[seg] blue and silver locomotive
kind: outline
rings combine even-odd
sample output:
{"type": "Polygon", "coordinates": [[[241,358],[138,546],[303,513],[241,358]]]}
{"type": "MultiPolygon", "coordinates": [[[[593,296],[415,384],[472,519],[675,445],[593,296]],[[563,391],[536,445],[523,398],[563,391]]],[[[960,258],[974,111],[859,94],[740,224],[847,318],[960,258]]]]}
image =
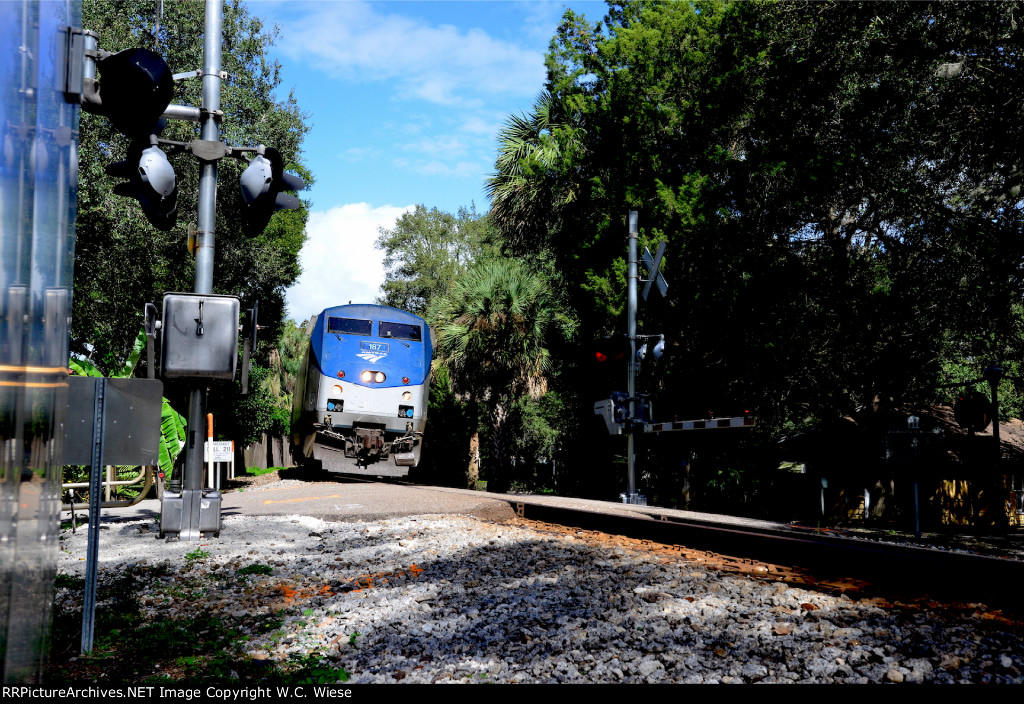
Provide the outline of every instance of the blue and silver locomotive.
{"type": "Polygon", "coordinates": [[[297,376],[293,400],[292,429],[292,451],[295,461],[336,472],[381,476],[404,476],[420,462],[427,411],[432,354],[431,330],[423,319],[405,311],[378,305],[364,304],[338,306],[324,310],[313,323],[309,346],[297,376]]]}

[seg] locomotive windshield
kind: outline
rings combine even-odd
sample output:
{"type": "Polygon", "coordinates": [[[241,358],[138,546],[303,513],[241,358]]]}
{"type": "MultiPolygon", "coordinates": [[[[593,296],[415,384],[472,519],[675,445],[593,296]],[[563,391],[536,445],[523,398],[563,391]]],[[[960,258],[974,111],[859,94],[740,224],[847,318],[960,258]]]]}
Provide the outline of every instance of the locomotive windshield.
{"type": "Polygon", "coordinates": [[[383,338],[392,338],[420,342],[422,339],[422,328],[418,325],[384,321],[380,321],[379,326],[379,336],[383,338]]]}
{"type": "Polygon", "coordinates": [[[336,317],[328,317],[328,333],[337,334],[349,334],[370,336],[372,332],[372,321],[356,319],[336,317]]]}

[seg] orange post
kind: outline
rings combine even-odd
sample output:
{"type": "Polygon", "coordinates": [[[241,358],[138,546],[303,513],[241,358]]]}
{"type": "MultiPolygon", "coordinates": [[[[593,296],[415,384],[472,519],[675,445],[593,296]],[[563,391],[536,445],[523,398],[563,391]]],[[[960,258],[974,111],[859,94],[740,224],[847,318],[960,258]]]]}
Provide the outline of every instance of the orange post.
{"type": "Polygon", "coordinates": [[[213,455],[213,413],[207,413],[207,448],[209,484],[210,488],[215,488],[215,477],[213,455]]]}

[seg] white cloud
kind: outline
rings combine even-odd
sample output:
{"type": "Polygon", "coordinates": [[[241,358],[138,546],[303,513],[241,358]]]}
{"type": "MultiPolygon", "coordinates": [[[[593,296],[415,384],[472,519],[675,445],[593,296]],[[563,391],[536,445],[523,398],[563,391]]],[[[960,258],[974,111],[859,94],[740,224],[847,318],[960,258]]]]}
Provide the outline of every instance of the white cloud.
{"type": "Polygon", "coordinates": [[[352,147],[341,153],[340,157],[347,162],[362,162],[383,157],[383,151],[374,147],[352,147]]]}
{"type": "Polygon", "coordinates": [[[289,315],[297,321],[306,320],[326,308],[346,303],[373,303],[384,280],[383,252],[373,247],[380,227],[392,228],[401,215],[413,209],[413,205],[400,207],[388,205],[375,208],[366,203],[354,203],[332,208],[327,211],[311,212],[307,228],[307,241],[300,253],[301,277],[287,292],[286,299],[289,315]]]}
{"type": "Polygon", "coordinates": [[[438,159],[416,160],[411,160],[403,158],[397,158],[392,161],[394,166],[425,176],[433,176],[463,179],[479,179],[481,175],[487,173],[488,165],[482,162],[462,161],[447,163],[438,159]]]}
{"type": "MultiPolygon", "coordinates": [[[[565,13],[566,7],[563,0],[536,0],[531,2],[527,1],[513,3],[512,7],[518,10],[523,18],[523,31],[536,41],[547,42],[551,38],[553,30],[560,22],[565,13]]],[[[608,8],[603,0],[573,0],[572,5],[577,14],[583,14],[587,20],[592,23],[602,19],[608,8]]]]}
{"type": "Polygon", "coordinates": [[[295,61],[304,61],[333,77],[357,81],[391,82],[400,96],[412,96],[437,104],[479,107],[481,94],[522,96],[529,97],[536,93],[546,77],[542,52],[495,38],[479,28],[464,30],[449,24],[432,25],[417,18],[380,12],[381,5],[354,1],[339,3],[297,3],[290,5],[288,17],[281,19],[280,51],[295,61]]]}
{"type": "Polygon", "coordinates": [[[413,142],[398,145],[402,153],[415,152],[429,155],[446,157],[450,159],[467,153],[467,145],[464,138],[454,135],[438,135],[430,139],[423,139],[413,142]]]}
{"type": "Polygon", "coordinates": [[[503,124],[504,115],[490,119],[486,119],[482,116],[466,116],[463,123],[462,131],[466,133],[485,137],[489,139],[493,137],[499,130],[503,124]]]}

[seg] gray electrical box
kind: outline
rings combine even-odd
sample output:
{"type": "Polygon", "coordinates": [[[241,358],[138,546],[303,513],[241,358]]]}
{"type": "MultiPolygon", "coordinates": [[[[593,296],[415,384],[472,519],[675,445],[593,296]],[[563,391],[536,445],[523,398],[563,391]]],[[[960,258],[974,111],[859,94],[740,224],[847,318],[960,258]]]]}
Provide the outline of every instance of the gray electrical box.
{"type": "Polygon", "coordinates": [[[162,323],[162,374],[165,378],[184,377],[198,377],[233,380],[236,371],[238,348],[240,303],[237,297],[209,294],[170,293],[164,296],[162,323]]]}
{"type": "Polygon", "coordinates": [[[191,531],[195,532],[190,539],[198,538],[200,534],[219,536],[221,525],[220,517],[222,497],[218,489],[186,489],[178,492],[168,490],[163,493],[161,505],[160,532],[161,538],[169,534],[179,536],[184,532],[187,536],[191,531]],[[189,521],[198,519],[198,525],[189,525],[189,521]]]}

